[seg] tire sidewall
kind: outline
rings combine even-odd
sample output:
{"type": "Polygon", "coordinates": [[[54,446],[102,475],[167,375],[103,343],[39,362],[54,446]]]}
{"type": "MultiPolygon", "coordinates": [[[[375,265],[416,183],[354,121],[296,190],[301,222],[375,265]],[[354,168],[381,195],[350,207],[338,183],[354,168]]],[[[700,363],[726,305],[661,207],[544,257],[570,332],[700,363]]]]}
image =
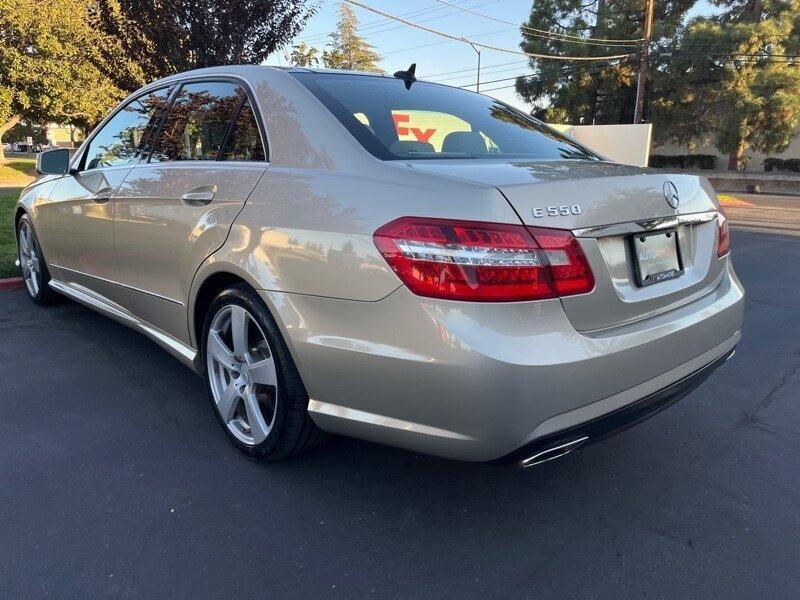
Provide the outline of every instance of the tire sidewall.
{"type": "Polygon", "coordinates": [[[286,349],[277,328],[262,301],[254,297],[254,293],[242,286],[235,286],[221,292],[214,300],[207,311],[202,333],[201,350],[202,371],[207,395],[217,419],[231,443],[243,454],[254,459],[267,459],[278,450],[285,422],[288,395],[285,383],[284,365],[286,349]],[[221,309],[231,305],[237,305],[247,310],[257,321],[268,342],[275,363],[277,379],[277,400],[273,423],[267,438],[258,445],[246,445],[231,432],[221,416],[215,402],[210,382],[207,360],[207,343],[208,333],[214,318],[221,309]]]}

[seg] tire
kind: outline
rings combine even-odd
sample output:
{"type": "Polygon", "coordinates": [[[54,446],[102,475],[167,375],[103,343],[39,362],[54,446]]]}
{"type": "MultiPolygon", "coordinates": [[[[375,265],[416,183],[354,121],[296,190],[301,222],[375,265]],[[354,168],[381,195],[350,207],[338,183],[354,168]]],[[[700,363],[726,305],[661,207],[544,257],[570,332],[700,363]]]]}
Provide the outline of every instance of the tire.
{"type": "Polygon", "coordinates": [[[26,290],[30,299],[37,305],[49,305],[58,300],[59,296],[49,285],[51,279],[48,267],[31,220],[25,213],[20,219],[17,226],[17,238],[18,256],[26,290]]]}
{"type": "Polygon", "coordinates": [[[201,354],[206,391],[217,419],[231,443],[242,453],[253,460],[276,461],[316,446],[326,439],[327,434],[318,428],[308,413],[308,395],[287,347],[275,322],[261,299],[245,284],[238,284],[223,291],[214,299],[206,315],[201,343],[201,354]]]}

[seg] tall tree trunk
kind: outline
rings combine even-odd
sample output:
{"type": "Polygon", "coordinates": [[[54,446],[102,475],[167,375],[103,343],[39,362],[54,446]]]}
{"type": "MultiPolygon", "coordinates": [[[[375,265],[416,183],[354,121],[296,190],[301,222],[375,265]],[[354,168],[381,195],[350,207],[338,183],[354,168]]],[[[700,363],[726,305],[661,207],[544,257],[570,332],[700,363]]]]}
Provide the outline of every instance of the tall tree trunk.
{"type": "Polygon", "coordinates": [[[733,171],[739,170],[746,148],[745,140],[739,139],[737,146],[729,153],[728,170],[733,171]]]}
{"type": "Polygon", "coordinates": [[[11,119],[4,124],[0,125],[0,164],[3,164],[7,162],[3,148],[2,143],[2,138],[5,133],[17,124],[20,120],[20,115],[13,115],[11,119]]]}
{"type": "Polygon", "coordinates": [[[762,20],[763,10],[763,0],[754,0],[753,13],[753,19],[755,22],[759,22],[762,20]]]}

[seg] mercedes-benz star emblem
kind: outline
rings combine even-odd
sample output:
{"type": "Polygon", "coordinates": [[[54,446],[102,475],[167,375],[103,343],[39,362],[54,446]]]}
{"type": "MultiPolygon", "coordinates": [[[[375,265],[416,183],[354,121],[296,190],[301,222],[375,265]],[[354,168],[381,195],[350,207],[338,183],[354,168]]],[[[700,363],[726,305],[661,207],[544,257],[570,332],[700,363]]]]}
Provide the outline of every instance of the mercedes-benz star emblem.
{"type": "Polygon", "coordinates": [[[676,187],[673,182],[668,180],[664,182],[663,189],[664,196],[667,202],[673,209],[677,209],[680,203],[680,198],[676,187]]]}

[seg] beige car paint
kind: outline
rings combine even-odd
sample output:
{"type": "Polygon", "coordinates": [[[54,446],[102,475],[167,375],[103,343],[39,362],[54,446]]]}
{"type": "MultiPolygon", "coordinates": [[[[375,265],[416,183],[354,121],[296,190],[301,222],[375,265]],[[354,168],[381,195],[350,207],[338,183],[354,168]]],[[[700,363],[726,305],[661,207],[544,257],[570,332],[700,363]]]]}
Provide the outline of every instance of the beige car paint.
{"type": "Polygon", "coordinates": [[[35,220],[38,236],[45,240],[49,250],[48,263],[56,268],[65,282],[81,285],[116,302],[120,300],[118,287],[113,283],[118,281],[116,260],[114,254],[114,203],[110,197],[130,170],[129,166],[89,170],[70,176],[59,177],[55,182],[55,186],[47,201],[39,203],[35,220]]]}
{"type": "Polygon", "coordinates": [[[218,163],[210,161],[197,161],[197,163],[161,163],[141,164],[131,169],[115,195],[114,233],[118,282],[126,287],[125,305],[144,320],[186,342],[190,342],[186,316],[186,304],[192,282],[199,265],[223,244],[234,220],[267,167],[266,163],[218,163]],[[181,196],[207,186],[213,198],[208,204],[183,201],[181,196]]]}
{"type": "Polygon", "coordinates": [[[34,193],[24,193],[19,207],[32,213],[47,256],[67,256],[82,278],[59,276],[60,291],[139,329],[184,361],[197,366],[198,330],[197,299],[205,284],[221,273],[237,276],[257,290],[279,325],[309,393],[312,418],[324,429],[456,458],[488,461],[563,424],[571,425],[633,401],[676,380],[732,348],[740,336],[744,295],[728,257],[716,258],[714,221],[682,225],[679,234],[688,269],[684,277],[644,289],[632,286],[622,236],[586,233],[580,240],[597,279],[594,292],[559,300],[501,303],[452,302],[416,297],[403,286],[371,242],[374,230],[397,217],[413,215],[576,229],[717,212],[715,195],[704,179],[694,176],[674,176],[598,161],[381,161],[369,154],[299,81],[285,70],[262,67],[223,67],[172,76],[152,85],[222,76],[233,77],[249,86],[268,137],[270,162],[241,169],[218,163],[166,182],[164,172],[183,168],[163,163],[133,165],[115,200],[116,263],[115,292],[107,289],[93,270],[92,252],[77,252],[75,240],[66,240],[67,250],[53,246],[48,230],[89,234],[84,224],[53,218],[40,229],[40,215],[63,215],[60,197],[34,200],[34,193]],[[216,185],[218,196],[203,210],[181,204],[179,195],[200,185],[216,185]],[[580,214],[534,219],[532,209],[553,204],[581,204],[580,214]],[[676,211],[667,205],[660,190],[667,178],[675,182],[685,200],[676,211]],[[71,280],[98,292],[93,295],[70,288],[71,280]]]}

